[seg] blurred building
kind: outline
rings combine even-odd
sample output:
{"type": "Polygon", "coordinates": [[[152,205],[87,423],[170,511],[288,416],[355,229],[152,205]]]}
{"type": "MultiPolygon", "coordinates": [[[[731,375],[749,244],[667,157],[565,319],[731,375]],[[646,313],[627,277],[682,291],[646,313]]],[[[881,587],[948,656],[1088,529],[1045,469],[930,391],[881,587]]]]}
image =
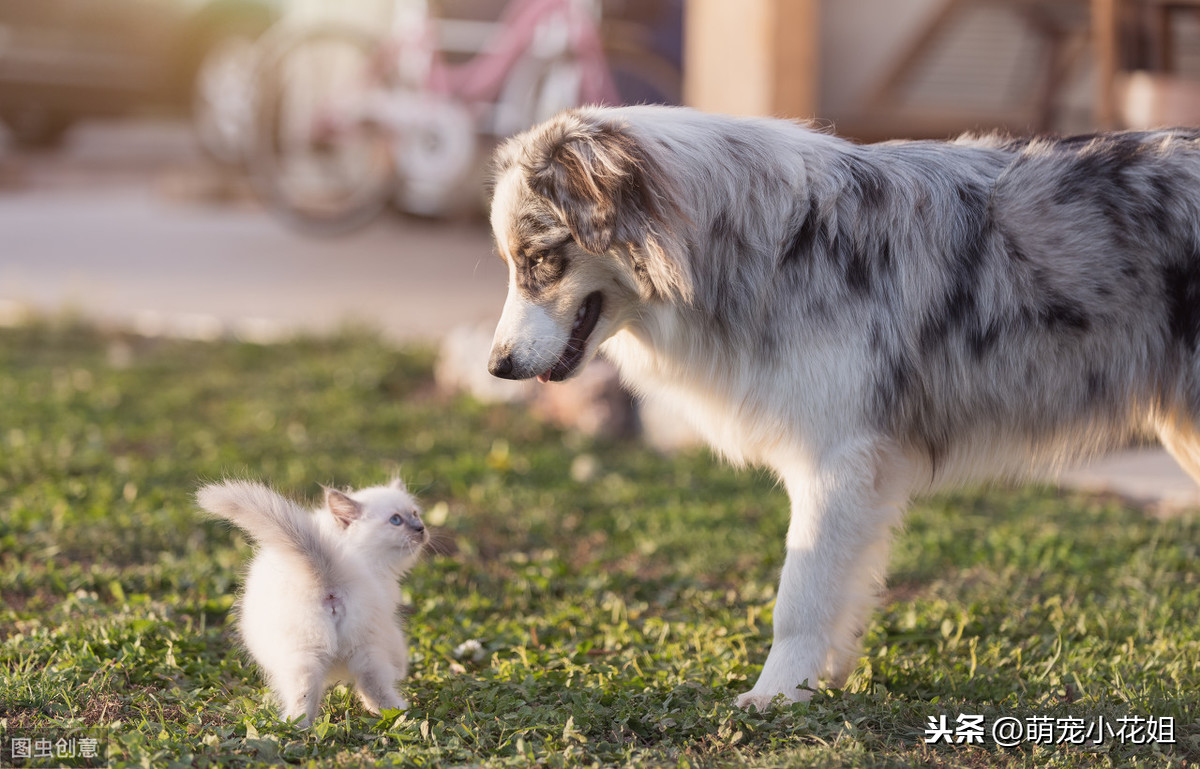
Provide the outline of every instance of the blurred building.
{"type": "Polygon", "coordinates": [[[704,109],[737,113],[787,115],[832,121],[838,132],[868,139],[945,136],[968,130],[1004,129],[1015,133],[1096,129],[1200,122],[1200,3],[1193,0],[805,0],[688,0],[686,76],[686,100],[704,109]]]}
{"type": "MultiPolygon", "coordinates": [[[[243,64],[252,41],[275,21],[281,0],[67,0],[0,0],[0,117],[17,143],[34,146],[50,146],[58,143],[73,124],[86,118],[125,114],[137,110],[205,111],[212,107],[204,84],[220,83],[230,70],[244,75],[243,64]]],[[[221,137],[202,133],[202,140],[221,137]]],[[[200,115],[202,125],[212,116],[200,115]]]]}
{"type": "MultiPolygon", "coordinates": [[[[705,110],[813,118],[832,123],[838,132],[864,139],[945,136],[968,130],[1004,129],[1015,133],[1200,123],[1200,0],[594,0],[605,21],[607,40],[629,38],[685,71],[684,101],[705,110]]],[[[385,32],[399,15],[426,14],[468,22],[447,28],[450,54],[476,51],[509,0],[0,0],[0,120],[19,143],[52,146],[78,120],[141,110],[192,112],[209,153],[219,157],[244,129],[247,95],[238,85],[252,79],[253,63],[247,45],[279,19],[300,26],[337,20],[385,32]]]]}

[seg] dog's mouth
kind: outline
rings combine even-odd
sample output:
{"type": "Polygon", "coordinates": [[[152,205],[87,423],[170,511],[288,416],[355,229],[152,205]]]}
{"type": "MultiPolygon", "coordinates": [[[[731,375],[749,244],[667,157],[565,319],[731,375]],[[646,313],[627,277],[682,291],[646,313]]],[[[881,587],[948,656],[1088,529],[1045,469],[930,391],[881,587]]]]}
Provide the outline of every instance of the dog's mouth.
{"type": "Polygon", "coordinates": [[[561,381],[569,377],[582,362],[589,338],[596,327],[602,310],[602,293],[594,292],[586,297],[576,313],[569,338],[564,349],[553,366],[536,377],[541,383],[561,381]]]}

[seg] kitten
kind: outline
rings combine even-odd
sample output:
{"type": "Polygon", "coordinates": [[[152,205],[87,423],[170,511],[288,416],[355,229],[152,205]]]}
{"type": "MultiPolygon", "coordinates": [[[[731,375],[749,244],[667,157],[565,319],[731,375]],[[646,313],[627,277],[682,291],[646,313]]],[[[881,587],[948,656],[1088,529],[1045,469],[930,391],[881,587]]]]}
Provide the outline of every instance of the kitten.
{"type": "Polygon", "coordinates": [[[266,674],[269,686],[281,704],[284,717],[307,727],[316,716],[327,684],[352,680],[364,706],[370,711],[407,708],[407,702],[397,693],[396,682],[407,675],[408,653],[406,638],[396,616],[401,597],[398,579],[414,564],[428,537],[415,502],[399,481],[348,493],[325,489],[325,507],[310,512],[259,483],[232,481],[207,485],[196,494],[199,507],[238,526],[258,543],[259,549],[250,565],[238,613],[238,629],[247,649],[266,674]]]}

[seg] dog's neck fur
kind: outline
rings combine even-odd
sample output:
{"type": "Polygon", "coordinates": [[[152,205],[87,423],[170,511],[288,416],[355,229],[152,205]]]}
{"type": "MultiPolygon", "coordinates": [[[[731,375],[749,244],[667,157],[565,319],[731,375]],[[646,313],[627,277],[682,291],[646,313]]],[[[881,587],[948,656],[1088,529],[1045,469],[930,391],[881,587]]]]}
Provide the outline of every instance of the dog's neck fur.
{"type": "MultiPolygon", "coordinates": [[[[851,369],[871,354],[860,331],[861,319],[841,309],[869,300],[869,289],[858,290],[845,279],[845,261],[863,250],[878,251],[882,242],[897,250],[946,251],[952,244],[929,242],[939,230],[925,225],[930,219],[954,220],[962,202],[946,190],[986,190],[1011,158],[987,139],[958,150],[962,161],[953,178],[931,161],[938,147],[910,143],[864,147],[780,121],[745,120],[738,154],[729,153],[729,131],[708,121],[633,121],[629,132],[673,157],[672,166],[710,169],[707,179],[739,178],[748,163],[755,169],[752,182],[738,188],[699,180],[695,188],[676,191],[689,232],[679,240],[688,251],[678,256],[688,265],[690,303],[649,301],[600,349],[621,368],[624,381],[643,394],[669,391],[683,397],[703,434],[731,461],[777,464],[780,451],[806,453],[807,436],[823,437],[835,426],[813,423],[813,414],[798,405],[804,399],[849,405],[843,413],[872,417],[853,405],[872,399],[859,376],[831,377],[840,367],[851,369]],[[871,205],[886,179],[893,205],[871,205]],[[824,392],[834,380],[859,385],[836,392],[824,392]],[[794,249],[804,251],[789,270],[779,270],[794,249]],[[796,290],[782,275],[809,283],[809,290],[796,290]],[[774,154],[758,157],[760,145],[774,147],[774,154]],[[797,369],[808,371],[798,392],[797,369]],[[794,393],[788,400],[770,395],[780,391],[794,393]],[[794,155],[793,162],[783,162],[779,153],[794,155]],[[826,285],[828,290],[811,291],[811,285],[826,285]]],[[[937,287],[904,275],[902,265],[895,276],[901,304],[922,305],[937,287]]],[[[961,241],[989,225],[982,220],[959,222],[961,241]]]]}
{"type": "MultiPolygon", "coordinates": [[[[649,302],[600,348],[618,367],[627,386],[649,398],[668,391],[714,447],[732,462],[777,465],[780,451],[795,452],[804,442],[803,430],[794,430],[805,410],[769,411],[785,404],[764,394],[795,387],[795,363],[789,350],[802,351],[810,365],[828,369],[845,357],[845,340],[831,339],[823,346],[821,325],[808,323],[808,338],[774,339],[772,330],[782,326],[765,311],[780,306],[767,294],[775,289],[769,273],[775,270],[792,221],[805,220],[809,201],[835,197],[827,167],[849,144],[833,136],[805,133],[809,141],[788,143],[796,162],[784,163],[776,157],[755,157],[754,132],[763,133],[762,145],[776,146],[798,127],[776,121],[745,120],[747,132],[739,159],[758,163],[762,171],[751,188],[751,206],[739,197],[747,191],[714,183],[678,192],[685,220],[693,228],[712,223],[703,231],[688,232],[680,241],[688,251],[679,257],[694,268],[689,270],[691,302],[649,302]],[[775,370],[774,361],[786,361],[786,368],[775,370]],[[829,356],[814,353],[828,346],[829,356]]],[[[702,168],[734,160],[727,148],[718,146],[729,138],[706,124],[671,120],[651,131],[640,121],[632,131],[647,131],[643,140],[657,144],[659,152],[672,153],[679,165],[702,168]]],[[[742,171],[735,168],[715,168],[713,178],[736,178],[742,171]]],[[[830,379],[814,375],[813,388],[830,379]]],[[[791,308],[795,311],[819,312],[819,308],[791,308]]]]}

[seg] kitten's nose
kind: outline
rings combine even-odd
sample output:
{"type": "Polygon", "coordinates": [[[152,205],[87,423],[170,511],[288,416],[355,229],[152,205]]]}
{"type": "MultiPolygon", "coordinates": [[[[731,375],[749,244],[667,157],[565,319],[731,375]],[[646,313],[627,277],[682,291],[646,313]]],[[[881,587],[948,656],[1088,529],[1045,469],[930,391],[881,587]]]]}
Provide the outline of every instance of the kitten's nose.
{"type": "Polygon", "coordinates": [[[418,518],[414,518],[410,523],[415,532],[420,533],[425,531],[425,527],[422,521],[418,518]]]}

